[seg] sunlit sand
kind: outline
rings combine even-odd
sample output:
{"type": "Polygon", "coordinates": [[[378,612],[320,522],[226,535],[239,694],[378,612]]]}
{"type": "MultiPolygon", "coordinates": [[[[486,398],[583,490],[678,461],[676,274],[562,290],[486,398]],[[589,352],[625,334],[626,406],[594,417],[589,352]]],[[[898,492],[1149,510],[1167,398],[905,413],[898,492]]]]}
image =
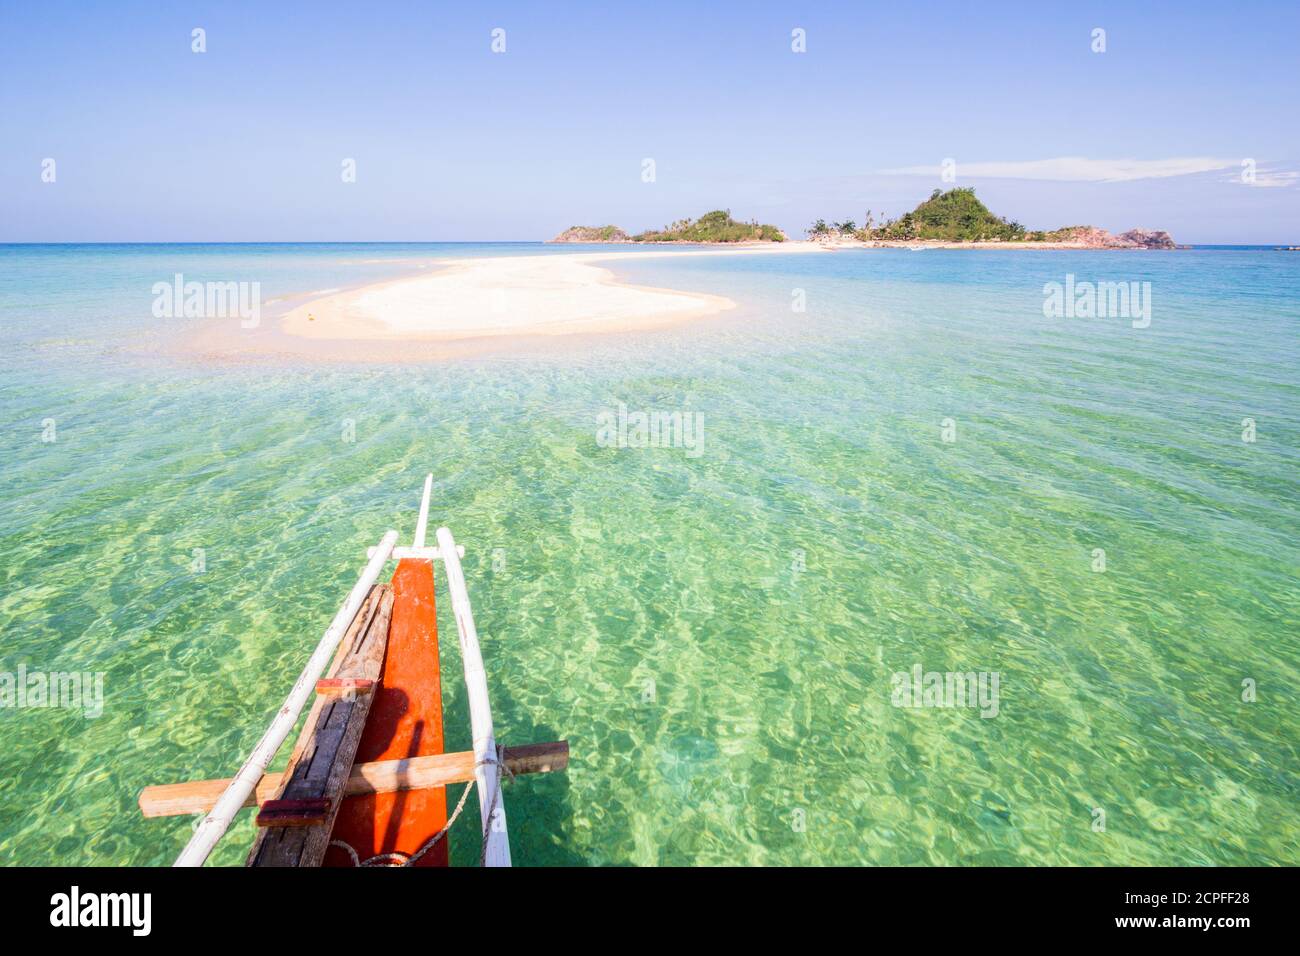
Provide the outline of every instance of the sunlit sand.
{"type": "Polygon", "coordinates": [[[669,256],[734,255],[815,251],[808,242],[715,249],[648,250],[455,260],[434,273],[399,279],[312,299],[288,312],[281,323],[285,334],[313,339],[390,340],[394,339],[449,340],[505,335],[540,335],[652,328],[723,312],[736,306],[730,298],[711,294],[641,286],[622,282],[595,263],[669,256]]]}

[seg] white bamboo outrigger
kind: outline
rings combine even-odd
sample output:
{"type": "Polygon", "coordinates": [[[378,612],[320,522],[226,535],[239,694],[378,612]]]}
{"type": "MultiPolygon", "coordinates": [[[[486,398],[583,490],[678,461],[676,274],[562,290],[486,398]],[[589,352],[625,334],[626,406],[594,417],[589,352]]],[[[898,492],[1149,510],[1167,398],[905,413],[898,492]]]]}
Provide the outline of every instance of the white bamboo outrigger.
{"type": "Polygon", "coordinates": [[[302,709],[313,694],[316,682],[324,671],[350,623],[356,615],[387,561],[397,541],[397,531],[389,530],[382,538],[374,555],[369,561],[299,676],[287,698],[254,750],[211,811],[204,818],[175,862],[176,867],[197,867],[204,863],[254,789],[296,722],[302,709]]]}
{"type": "MultiPolygon", "coordinates": [[[[511,858],[501,780],[502,760],[526,771],[561,769],[567,764],[567,744],[539,745],[508,753],[497,746],[485,672],[474,619],[460,559],[465,549],[456,545],[448,528],[441,527],[436,530],[437,548],[425,546],[433,474],[426,477],[412,546],[397,548],[397,532],[389,529],[377,546],[367,550],[368,561],[265,733],[233,779],[150,788],[146,790],[171,792],[178,806],[188,806],[176,791],[191,789],[211,793],[225,786],[173,865],[180,867],[202,866],[243,806],[256,805],[267,790],[266,770],[296,723],[305,704],[330,681],[319,681],[362,608],[388,560],[441,560],[446,574],[457,629],[468,697],[473,739],[473,781],[478,791],[482,840],[481,858],[484,866],[511,866],[511,858]],[[535,751],[540,755],[530,759],[527,751],[535,751]]],[[[458,755],[441,758],[419,758],[450,764],[458,755]]],[[[383,792],[369,790],[353,781],[354,792],[383,792]]],[[[146,808],[146,794],[142,793],[141,806],[146,808]]],[[[273,775],[278,780],[289,775],[273,775]]]]}
{"type": "Polygon", "coordinates": [[[483,866],[509,867],[511,862],[500,776],[499,759],[484,668],[475,625],[458,553],[450,531],[441,526],[436,533],[449,586],[458,633],[470,708],[477,789],[484,835],[483,866]]]}
{"type": "Polygon", "coordinates": [[[429,473],[426,477],[422,493],[421,502],[418,514],[416,527],[413,539],[413,547],[417,549],[424,548],[431,495],[433,474],[429,473]]]}

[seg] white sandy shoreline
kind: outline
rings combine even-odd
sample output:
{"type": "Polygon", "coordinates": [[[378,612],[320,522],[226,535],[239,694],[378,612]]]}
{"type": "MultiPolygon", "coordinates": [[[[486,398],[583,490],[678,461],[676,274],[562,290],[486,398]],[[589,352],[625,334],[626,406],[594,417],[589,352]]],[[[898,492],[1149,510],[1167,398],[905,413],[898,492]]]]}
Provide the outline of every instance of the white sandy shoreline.
{"type": "Polygon", "coordinates": [[[810,244],[754,245],[723,249],[659,249],[630,252],[603,252],[440,260],[437,272],[391,280],[312,299],[287,312],[281,324],[285,334],[311,339],[392,340],[451,340],[507,335],[549,335],[653,328],[723,312],[735,307],[734,301],[722,296],[622,283],[597,263],[649,258],[818,251],[810,244]]]}
{"type": "MultiPolygon", "coordinates": [[[[718,295],[636,285],[620,281],[601,264],[655,258],[832,253],[839,250],[881,248],[877,243],[793,241],[692,247],[664,244],[630,250],[573,251],[536,255],[426,260],[418,264],[437,269],[360,286],[287,297],[287,310],[278,318],[268,315],[257,330],[243,330],[228,322],[210,322],[189,339],[187,350],[214,358],[239,360],[272,356],[327,360],[428,361],[495,348],[515,340],[540,341],[557,336],[656,329],[723,313],[736,307],[734,300],[718,295]]],[[[924,248],[1024,248],[1014,243],[965,244],[923,243],[924,248]]],[[[1079,248],[1073,245],[1035,243],[1034,248],[1079,248]]]]}

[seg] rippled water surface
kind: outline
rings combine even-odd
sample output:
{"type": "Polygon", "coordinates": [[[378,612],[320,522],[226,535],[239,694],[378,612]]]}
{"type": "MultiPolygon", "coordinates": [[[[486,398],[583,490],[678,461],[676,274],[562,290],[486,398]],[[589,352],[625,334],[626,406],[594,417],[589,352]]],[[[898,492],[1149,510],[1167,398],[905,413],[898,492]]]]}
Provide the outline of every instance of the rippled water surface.
{"type": "MultiPolygon", "coordinates": [[[[462,541],[501,736],[506,742],[569,739],[569,772],[519,780],[507,792],[515,860],[522,864],[1185,864],[1300,863],[1299,686],[1300,256],[1263,250],[1133,253],[878,251],[618,263],[628,281],[731,295],[741,307],[723,317],[656,333],[578,338],[430,366],[215,364],[166,349],[183,321],[151,316],[151,284],[171,278],[258,279],[267,298],[387,278],[433,256],[543,252],[526,246],[0,247],[0,672],[104,672],[104,711],[0,707],[0,863],[165,864],[185,843],[190,820],[141,820],[135,796],[144,784],[230,775],[256,741],[378,538],[391,526],[409,541],[424,473],[435,473],[433,515],[462,541]],[[1044,318],[1043,284],[1086,279],[1151,282],[1152,321],[1044,318]],[[893,707],[893,674],[921,670],[997,673],[998,710],[893,707]],[[630,411],[691,412],[703,426],[698,449],[601,447],[597,417],[624,404],[630,411]]],[[[468,720],[454,642],[445,642],[448,745],[469,747],[468,720]]],[[[252,832],[247,813],[213,860],[240,863],[252,832]]],[[[454,835],[453,859],[472,862],[477,842],[471,828],[454,835]]]]}

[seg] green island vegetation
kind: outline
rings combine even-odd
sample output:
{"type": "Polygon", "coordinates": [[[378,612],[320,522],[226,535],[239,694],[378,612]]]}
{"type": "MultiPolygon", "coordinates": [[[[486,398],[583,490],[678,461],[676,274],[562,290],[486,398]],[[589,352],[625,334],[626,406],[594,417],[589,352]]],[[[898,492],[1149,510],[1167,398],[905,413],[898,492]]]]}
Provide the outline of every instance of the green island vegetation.
{"type": "Polygon", "coordinates": [[[552,242],[584,242],[597,243],[624,242],[629,241],[628,235],[619,227],[612,225],[603,226],[572,226],[555,238],[552,242]]]}
{"type": "Polygon", "coordinates": [[[1179,249],[1169,232],[1163,230],[1133,229],[1116,235],[1094,226],[1078,225],[1049,230],[1028,230],[1019,223],[993,214],[976,196],[973,188],[960,187],[945,191],[937,189],[914,209],[897,218],[875,222],[871,210],[867,210],[864,226],[859,227],[855,221],[829,222],[818,218],[807,231],[812,240],[904,241],[1065,243],[1082,248],[1133,249],[1179,249]]]}
{"type": "Polygon", "coordinates": [[[617,226],[609,225],[598,227],[593,227],[591,231],[595,241],[613,241],[626,239],[626,233],[617,226]]]}
{"type": "MultiPolygon", "coordinates": [[[[1117,235],[1092,226],[1071,226],[1050,230],[1028,230],[1020,223],[995,215],[978,199],[972,187],[958,187],[945,191],[937,189],[916,208],[896,218],[877,221],[869,209],[861,226],[853,219],[829,222],[819,218],[806,231],[812,240],[898,242],[931,241],[955,243],[984,242],[1067,243],[1070,247],[1172,249],[1178,248],[1168,232],[1136,229],[1117,235]]],[[[600,243],[625,242],[655,243],[662,242],[705,243],[784,242],[788,237],[775,225],[735,221],[728,210],[714,210],[694,219],[681,219],[659,230],[648,230],[632,236],[615,226],[573,226],[550,241],[600,243]]]]}
{"type": "Polygon", "coordinates": [[[829,223],[819,218],[808,231],[813,238],[837,234],[865,241],[880,240],[1001,241],[1047,240],[1056,233],[1030,233],[1020,224],[995,215],[976,197],[974,188],[958,187],[945,192],[937,189],[914,209],[895,219],[887,219],[876,224],[870,209],[861,228],[852,220],[829,223]]]}
{"type": "Polygon", "coordinates": [[[1036,230],[1027,232],[1024,237],[1026,241],[1037,241],[1056,242],[1071,241],[1076,239],[1082,234],[1094,230],[1094,227],[1081,225],[1065,227],[1050,231],[1036,230]]]}
{"type": "Polygon", "coordinates": [[[723,243],[756,241],[779,242],[785,241],[786,235],[776,226],[754,222],[744,223],[732,219],[729,210],[716,210],[707,213],[695,220],[685,219],[677,221],[661,230],[649,230],[631,237],[633,242],[670,242],[723,243]]]}

